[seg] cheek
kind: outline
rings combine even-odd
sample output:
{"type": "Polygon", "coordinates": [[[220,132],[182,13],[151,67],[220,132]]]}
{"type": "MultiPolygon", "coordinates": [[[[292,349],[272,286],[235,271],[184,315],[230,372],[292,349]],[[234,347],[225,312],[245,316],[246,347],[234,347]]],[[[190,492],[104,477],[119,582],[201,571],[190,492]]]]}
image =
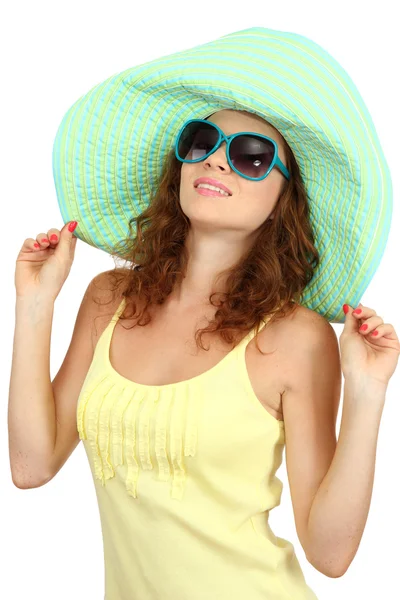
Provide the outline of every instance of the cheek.
{"type": "Polygon", "coordinates": [[[261,212],[266,212],[267,209],[273,207],[279,197],[282,185],[280,181],[274,178],[269,175],[265,180],[258,182],[253,182],[251,187],[248,191],[248,198],[253,204],[255,209],[259,210],[261,212]]]}
{"type": "Polygon", "coordinates": [[[181,184],[184,183],[187,177],[187,172],[186,174],[187,169],[185,167],[185,163],[183,163],[181,169],[180,176],[180,180],[181,184]]]}
{"type": "Polygon", "coordinates": [[[193,165],[191,165],[187,163],[183,163],[181,169],[180,178],[180,182],[181,186],[188,186],[194,179],[195,172],[193,168],[193,165]]]}

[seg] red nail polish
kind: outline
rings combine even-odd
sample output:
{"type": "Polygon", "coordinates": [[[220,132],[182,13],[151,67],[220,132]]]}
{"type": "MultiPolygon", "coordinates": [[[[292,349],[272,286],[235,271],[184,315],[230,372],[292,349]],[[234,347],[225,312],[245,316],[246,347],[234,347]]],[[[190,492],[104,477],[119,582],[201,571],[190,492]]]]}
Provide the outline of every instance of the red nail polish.
{"type": "Polygon", "coordinates": [[[343,305],[343,310],[345,314],[347,314],[349,310],[349,306],[346,304],[343,305]]]}
{"type": "Polygon", "coordinates": [[[364,331],[368,329],[368,325],[366,324],[364,324],[360,327],[360,331],[364,331]]]}
{"type": "Polygon", "coordinates": [[[360,314],[362,311],[363,310],[359,308],[359,309],[354,310],[355,315],[356,314],[360,314]]]}
{"type": "Polygon", "coordinates": [[[50,237],[51,242],[52,241],[56,241],[58,240],[58,236],[56,234],[52,234],[50,237]]]}
{"type": "Polygon", "coordinates": [[[78,223],[76,221],[72,221],[68,226],[68,230],[71,232],[73,232],[77,226],[78,223]]]}
{"type": "Polygon", "coordinates": [[[378,335],[379,332],[376,330],[371,334],[375,336],[378,335]]]}

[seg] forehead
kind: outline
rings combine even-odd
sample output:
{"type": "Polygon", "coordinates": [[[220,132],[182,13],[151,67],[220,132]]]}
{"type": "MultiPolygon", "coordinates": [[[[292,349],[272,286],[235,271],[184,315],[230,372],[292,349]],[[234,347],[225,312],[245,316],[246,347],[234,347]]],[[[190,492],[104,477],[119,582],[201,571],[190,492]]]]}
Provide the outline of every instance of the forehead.
{"type": "Polygon", "coordinates": [[[237,111],[225,109],[211,115],[207,120],[219,126],[226,135],[230,135],[242,131],[249,131],[269,136],[273,139],[280,145],[282,145],[282,139],[281,135],[273,126],[268,123],[261,117],[255,114],[244,111],[237,111]]]}

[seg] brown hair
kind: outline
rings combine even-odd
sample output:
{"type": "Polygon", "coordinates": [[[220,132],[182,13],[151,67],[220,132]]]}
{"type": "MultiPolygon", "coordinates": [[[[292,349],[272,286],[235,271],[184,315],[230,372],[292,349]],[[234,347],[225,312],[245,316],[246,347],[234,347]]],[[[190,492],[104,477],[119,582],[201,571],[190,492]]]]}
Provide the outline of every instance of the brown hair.
{"type": "MultiPolygon", "coordinates": [[[[256,345],[259,351],[264,354],[258,346],[257,337],[266,316],[271,316],[271,323],[296,308],[296,303],[301,303],[303,290],[312,278],[319,259],[309,218],[308,198],[298,165],[291,149],[282,137],[290,180],[286,180],[274,210],[274,219],[265,219],[252,247],[239,262],[219,275],[227,275],[224,294],[213,292],[208,299],[212,305],[218,307],[212,320],[206,328],[197,330],[195,335],[196,345],[206,350],[201,339],[205,333],[218,332],[224,342],[237,344],[252,328],[256,327],[256,345]]],[[[111,256],[119,255],[132,263],[131,267],[110,271],[116,282],[113,292],[122,283],[122,296],[126,298],[126,307],[119,319],[124,320],[134,317],[142,327],[152,320],[147,310],[149,306],[162,305],[177,283],[182,282],[188,262],[188,257],[185,242],[191,223],[181,209],[179,195],[182,163],[175,158],[174,148],[168,155],[163,168],[159,185],[152,195],[149,205],[138,217],[133,217],[129,222],[129,236],[118,245],[118,251],[111,256]],[[127,311],[131,306],[132,314],[127,317],[127,311]],[[132,226],[136,221],[136,236],[132,226]],[[141,323],[141,318],[147,316],[147,320],[141,323]]]]}

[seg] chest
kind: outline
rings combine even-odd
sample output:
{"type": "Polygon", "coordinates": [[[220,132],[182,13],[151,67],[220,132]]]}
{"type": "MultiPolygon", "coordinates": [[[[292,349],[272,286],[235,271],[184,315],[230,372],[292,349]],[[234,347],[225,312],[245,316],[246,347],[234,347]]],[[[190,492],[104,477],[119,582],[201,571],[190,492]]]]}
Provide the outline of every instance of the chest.
{"type": "MultiPolygon", "coordinates": [[[[109,359],[114,370],[127,379],[143,385],[164,385],[184,381],[198,376],[212,368],[224,358],[232,349],[232,345],[227,344],[217,336],[203,335],[203,344],[208,350],[197,348],[195,341],[195,333],[197,329],[205,327],[208,322],[204,316],[184,315],[175,316],[158,314],[152,317],[152,321],[145,326],[133,325],[132,321],[117,321],[113,331],[109,349],[109,359]]],[[[244,349],[244,359],[249,379],[255,395],[263,408],[278,420],[283,420],[281,394],[285,386],[284,382],[287,375],[287,369],[279,352],[268,355],[261,354],[257,349],[255,339],[251,339],[244,349]]],[[[270,352],[276,348],[279,338],[277,330],[271,336],[266,330],[259,333],[258,342],[263,352],[270,352]]],[[[102,332],[102,327],[97,333],[97,340],[102,332]]]]}

